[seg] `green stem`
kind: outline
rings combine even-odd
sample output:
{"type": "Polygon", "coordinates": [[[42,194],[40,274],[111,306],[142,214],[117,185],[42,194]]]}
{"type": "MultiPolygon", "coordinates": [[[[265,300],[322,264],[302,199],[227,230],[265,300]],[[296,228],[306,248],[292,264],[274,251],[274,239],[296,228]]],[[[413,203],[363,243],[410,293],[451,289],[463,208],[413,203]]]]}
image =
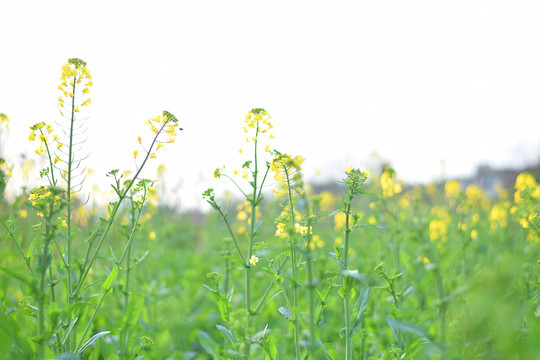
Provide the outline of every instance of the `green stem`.
{"type": "Polygon", "coordinates": [[[88,322],[83,334],[79,340],[75,349],[80,349],[81,346],[90,328],[99,309],[103,301],[105,296],[108,292],[108,290],[104,290],[102,294],[98,303],[95,308],[89,321],[88,322]]]}
{"type": "MultiPolygon", "coordinates": [[[[71,219],[72,215],[71,190],[73,155],[73,132],[75,116],[75,101],[76,77],[75,75],[73,79],[71,114],[69,136],[68,156],[67,167],[67,187],[66,191],[67,203],[67,217],[66,221],[67,225],[67,234],[66,238],[67,250],[64,244],[66,262],[67,297],[68,305],[71,305],[75,300],[72,296],[73,285],[71,273],[72,251],[72,233],[71,228],[72,224],[71,219]]],[[[76,329],[73,329],[73,331],[70,335],[70,341],[67,342],[69,351],[72,351],[76,340],[76,329]]],[[[71,323],[72,318],[70,313],[67,323],[71,323]]],[[[53,170],[51,164],[51,173],[53,170]]]]}
{"type": "MultiPolygon", "coordinates": [[[[297,318],[298,300],[298,274],[295,243],[291,237],[290,239],[291,264],[292,269],[294,282],[293,287],[293,306],[292,310],[294,322],[293,324],[294,330],[294,340],[296,359],[298,360],[301,358],[299,342],[299,319],[297,318]]],[[[295,225],[295,215],[293,199],[289,174],[289,169],[284,165],[284,172],[286,176],[288,190],[290,209],[291,207],[291,225],[294,232],[295,225]]]]}
{"type": "MultiPolygon", "coordinates": [[[[349,291],[345,292],[343,297],[344,301],[344,311],[345,333],[345,360],[352,360],[352,351],[351,318],[350,297],[349,291]]],[[[345,270],[349,270],[349,236],[351,231],[349,222],[352,198],[352,196],[349,196],[349,200],[350,199],[345,212],[346,219],[345,224],[345,231],[344,254],[343,253],[344,261],[344,266],[345,270]]],[[[344,278],[344,282],[343,286],[347,289],[350,285],[349,276],[345,274],[344,278]]]]}
{"type": "MultiPolygon", "coordinates": [[[[251,306],[251,271],[252,265],[245,263],[245,279],[244,277],[246,293],[245,299],[246,319],[244,338],[244,358],[249,359],[250,355],[251,341],[250,326],[252,313],[251,306]]],[[[253,254],[253,246],[255,234],[256,209],[257,205],[257,177],[258,173],[257,152],[257,146],[258,124],[255,131],[256,136],[254,146],[254,160],[253,183],[252,182],[253,190],[253,196],[251,200],[251,213],[250,234],[247,255],[247,259],[249,260],[253,254]]]]}
{"type": "Polygon", "coordinates": [[[44,360],[46,357],[45,318],[45,305],[46,289],[45,291],[47,270],[49,263],[49,245],[53,236],[51,226],[53,214],[53,207],[51,203],[49,214],[46,220],[46,225],[43,248],[41,256],[40,267],[40,280],[39,293],[37,294],[38,304],[38,330],[37,353],[37,358],[40,360],[44,360]]]}
{"type": "MultiPolygon", "coordinates": [[[[132,206],[132,213],[131,211],[132,221],[132,227],[129,235],[128,242],[125,248],[121,257],[118,262],[119,267],[123,261],[124,257],[127,256],[126,265],[125,290],[124,288],[124,311],[127,312],[129,301],[129,294],[130,296],[129,288],[130,282],[131,264],[130,266],[131,258],[131,252],[134,236],[140,217],[142,211],[138,211],[136,218],[134,214],[135,210],[132,206]]],[[[121,353],[123,356],[127,356],[127,348],[129,341],[129,329],[124,328],[121,334],[121,353]]],[[[143,198],[146,199],[146,188],[145,193],[143,198]]]]}

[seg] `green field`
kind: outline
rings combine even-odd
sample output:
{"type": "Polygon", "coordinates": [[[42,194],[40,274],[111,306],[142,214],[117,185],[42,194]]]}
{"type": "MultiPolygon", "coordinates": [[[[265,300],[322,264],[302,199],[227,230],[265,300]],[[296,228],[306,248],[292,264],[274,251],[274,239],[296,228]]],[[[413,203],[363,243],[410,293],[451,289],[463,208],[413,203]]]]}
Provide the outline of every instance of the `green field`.
{"type": "MultiPolygon", "coordinates": [[[[207,191],[200,195],[210,204],[210,212],[181,212],[161,198],[157,180],[138,177],[145,165],[182,136],[177,118],[167,111],[147,121],[148,133],[138,139],[140,147],[133,150],[137,168],[113,170],[108,174],[115,193],[102,206],[78,193],[85,181],[77,148],[79,115],[90,103],[92,77],[83,60],[71,59],[62,69],[59,104],[65,118],[65,132],[40,122],[29,131],[29,141],[37,156],[44,157],[49,165],[40,172],[42,183],[32,189],[22,188],[10,194],[4,192],[18,165],[2,158],[0,168],[0,359],[461,359],[540,359],[540,293],[539,289],[540,187],[531,173],[519,174],[513,188],[496,187],[492,193],[474,184],[466,184],[456,180],[413,186],[404,184],[389,165],[372,175],[353,166],[345,168],[336,186],[316,191],[302,176],[302,155],[288,155],[285,149],[273,150],[272,119],[264,109],[252,109],[238,124],[238,130],[246,133],[245,164],[228,164],[214,173],[217,182],[233,184],[235,196],[207,191]]],[[[2,114],[0,135],[7,134],[8,118],[2,114]]]]}

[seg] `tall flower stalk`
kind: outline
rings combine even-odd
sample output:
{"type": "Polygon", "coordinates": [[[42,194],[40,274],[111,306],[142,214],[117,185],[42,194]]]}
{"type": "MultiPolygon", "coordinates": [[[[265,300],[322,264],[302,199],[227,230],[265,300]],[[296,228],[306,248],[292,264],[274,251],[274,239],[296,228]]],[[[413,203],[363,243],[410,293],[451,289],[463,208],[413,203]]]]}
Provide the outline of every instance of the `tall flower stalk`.
{"type": "MultiPolygon", "coordinates": [[[[271,117],[264,109],[255,108],[247,113],[243,129],[246,136],[246,142],[253,143],[253,160],[246,161],[242,166],[242,172],[234,170],[233,175],[239,176],[248,181],[250,187],[249,191],[244,191],[238,180],[225,173],[223,169],[217,169],[214,174],[215,178],[225,177],[229,179],[239,190],[249,205],[250,210],[248,239],[246,249],[242,251],[238,238],[232,228],[227,217],[228,209],[224,211],[217,203],[213,189],[206,190],[203,194],[203,198],[218,212],[225,223],[235,246],[238,259],[242,264],[244,273],[244,299],[245,319],[243,339],[244,343],[242,358],[246,359],[250,358],[252,340],[251,318],[259,311],[268,292],[264,294],[255,309],[253,309],[252,288],[252,270],[259,260],[255,253],[254,248],[257,233],[260,223],[257,218],[257,211],[263,198],[262,192],[270,167],[265,161],[266,169],[260,166],[259,149],[259,141],[263,135],[270,139],[274,138],[270,131],[273,127],[270,121],[271,117]]],[[[270,152],[268,143],[264,148],[264,152],[270,152]]],[[[244,152],[241,148],[239,152],[244,152]]]]}
{"type": "Polygon", "coordinates": [[[350,270],[349,263],[350,233],[356,228],[362,226],[355,224],[357,217],[353,217],[351,211],[353,199],[364,190],[363,185],[367,178],[367,174],[359,169],[353,169],[351,166],[346,169],[346,178],[343,180],[349,191],[342,197],[342,207],[341,211],[345,214],[344,245],[342,260],[343,274],[344,272],[343,287],[338,291],[343,300],[344,313],[345,335],[345,360],[350,360],[353,358],[352,331],[352,315],[351,298],[355,297],[354,286],[355,277],[359,276],[357,270],[350,270]],[[353,218],[354,223],[351,224],[351,218],[353,218]]]}
{"type": "Polygon", "coordinates": [[[289,243],[292,277],[291,286],[293,289],[292,298],[292,302],[289,300],[287,292],[283,290],[284,297],[289,308],[290,318],[293,324],[294,340],[294,344],[296,359],[301,359],[300,338],[300,324],[298,307],[299,301],[299,280],[298,271],[300,259],[299,245],[311,232],[311,228],[301,225],[296,222],[298,214],[295,212],[296,202],[293,192],[297,192],[302,195],[304,194],[303,185],[304,185],[301,173],[301,165],[303,161],[303,157],[299,156],[293,158],[289,155],[280,153],[275,151],[276,155],[272,162],[271,168],[275,173],[275,179],[286,193],[288,200],[288,209],[289,213],[285,212],[278,218],[276,235],[279,236],[283,235],[287,238],[289,243]],[[283,230],[287,228],[286,232],[283,230]]]}

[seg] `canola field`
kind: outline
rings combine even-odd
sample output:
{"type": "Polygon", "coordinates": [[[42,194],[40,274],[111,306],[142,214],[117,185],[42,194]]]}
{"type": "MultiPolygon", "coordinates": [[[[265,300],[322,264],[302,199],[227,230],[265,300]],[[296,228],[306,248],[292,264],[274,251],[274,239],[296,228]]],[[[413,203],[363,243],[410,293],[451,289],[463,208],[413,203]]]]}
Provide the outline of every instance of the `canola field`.
{"type": "MultiPolygon", "coordinates": [[[[233,184],[234,195],[218,194],[210,188],[201,195],[211,207],[209,212],[180,212],[159,198],[158,178],[140,178],[143,169],[166,147],[172,148],[181,136],[181,121],[167,110],[147,121],[148,133],[138,138],[139,148],[132,153],[137,168],[112,170],[108,174],[114,192],[104,205],[80,195],[84,184],[84,159],[80,154],[80,129],[85,109],[91,105],[92,76],[83,59],[70,59],[61,69],[58,106],[63,116],[63,128],[38,122],[28,131],[35,158],[46,158],[47,167],[38,170],[42,184],[5,193],[6,185],[25,172],[33,160],[20,164],[0,159],[0,359],[372,359],[538,359],[540,355],[540,251],[540,186],[537,174],[521,172],[512,188],[495,187],[493,192],[455,180],[412,186],[403,183],[390,165],[372,174],[352,165],[345,169],[333,190],[317,191],[304,179],[301,154],[288,154],[286,149],[273,149],[273,121],[266,109],[254,108],[238,121],[238,130],[245,132],[244,164],[229,164],[214,171],[215,182],[233,184]]],[[[8,116],[0,114],[0,135],[4,140],[10,124],[8,116]]]]}

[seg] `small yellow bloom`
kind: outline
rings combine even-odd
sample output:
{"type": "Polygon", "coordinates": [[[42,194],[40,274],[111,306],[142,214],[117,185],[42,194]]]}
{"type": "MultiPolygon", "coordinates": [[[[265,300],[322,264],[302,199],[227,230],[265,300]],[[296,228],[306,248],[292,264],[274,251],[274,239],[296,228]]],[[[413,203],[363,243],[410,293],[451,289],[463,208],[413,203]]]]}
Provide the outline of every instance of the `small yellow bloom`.
{"type": "Polygon", "coordinates": [[[23,209],[19,211],[19,214],[22,218],[26,218],[28,213],[29,212],[25,209],[23,209]]]}
{"type": "Polygon", "coordinates": [[[254,255],[252,255],[249,261],[252,266],[255,266],[259,260],[259,258],[254,255]]]}
{"type": "Polygon", "coordinates": [[[478,233],[476,229],[473,229],[471,232],[471,238],[473,239],[477,239],[478,237],[478,233]]]}
{"type": "Polygon", "coordinates": [[[37,214],[38,216],[43,217],[44,217],[44,214],[40,211],[38,211],[37,214]]]}
{"type": "Polygon", "coordinates": [[[138,136],[138,141],[140,144],[142,140],[141,136],[138,136]]]}
{"type": "Polygon", "coordinates": [[[152,230],[149,234],[149,238],[153,240],[156,238],[156,233],[153,231],[152,230]]]}
{"type": "Polygon", "coordinates": [[[160,149],[161,148],[165,146],[161,143],[158,143],[156,150],[160,149]]]}
{"type": "Polygon", "coordinates": [[[136,158],[139,152],[139,151],[136,150],[132,153],[134,153],[134,158],[136,158]]]}
{"type": "Polygon", "coordinates": [[[56,156],[54,160],[55,165],[57,162],[58,164],[59,159],[60,160],[58,156],[56,156]]]}
{"type": "Polygon", "coordinates": [[[245,211],[241,211],[237,213],[236,218],[241,221],[243,221],[247,219],[247,217],[248,217],[246,212],[245,211]]]}
{"type": "Polygon", "coordinates": [[[349,165],[345,170],[346,173],[350,173],[351,172],[353,168],[352,165],[349,165]]]}
{"type": "Polygon", "coordinates": [[[265,152],[269,152],[270,150],[270,148],[268,144],[265,146],[265,152]]]}
{"type": "Polygon", "coordinates": [[[156,158],[156,156],[155,152],[153,152],[150,157],[152,158],[156,158]]]}

